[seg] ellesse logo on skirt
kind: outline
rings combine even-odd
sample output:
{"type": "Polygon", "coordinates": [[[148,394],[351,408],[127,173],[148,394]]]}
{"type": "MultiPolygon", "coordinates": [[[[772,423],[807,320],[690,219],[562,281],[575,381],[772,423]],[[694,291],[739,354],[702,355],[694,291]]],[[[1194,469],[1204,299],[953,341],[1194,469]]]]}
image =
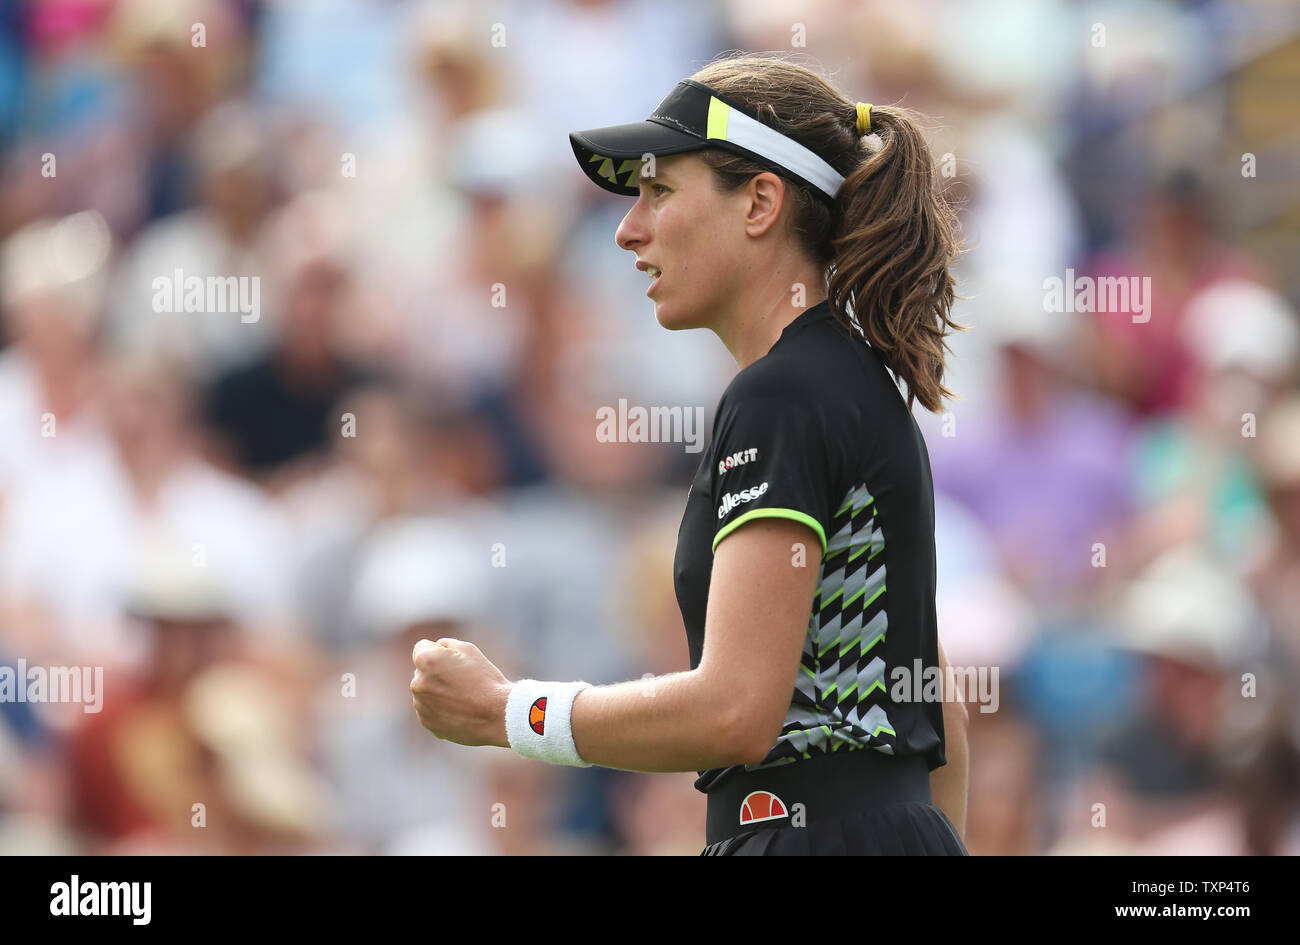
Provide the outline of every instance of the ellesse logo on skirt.
{"type": "Polygon", "coordinates": [[[783,818],[788,816],[787,808],[780,798],[770,792],[760,790],[752,792],[745,797],[741,804],[739,821],[741,825],[767,821],[783,818]]]}

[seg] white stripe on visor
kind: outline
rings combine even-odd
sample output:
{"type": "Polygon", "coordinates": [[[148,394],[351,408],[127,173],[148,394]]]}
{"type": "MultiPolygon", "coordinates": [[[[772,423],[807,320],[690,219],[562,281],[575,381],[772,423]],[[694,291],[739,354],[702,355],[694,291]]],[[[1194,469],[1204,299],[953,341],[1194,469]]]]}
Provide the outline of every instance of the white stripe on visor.
{"type": "Polygon", "coordinates": [[[786,169],[813,184],[833,199],[846,179],[826,162],[807,148],[716,98],[711,96],[708,113],[706,138],[725,140],[763,157],[786,169]]]}

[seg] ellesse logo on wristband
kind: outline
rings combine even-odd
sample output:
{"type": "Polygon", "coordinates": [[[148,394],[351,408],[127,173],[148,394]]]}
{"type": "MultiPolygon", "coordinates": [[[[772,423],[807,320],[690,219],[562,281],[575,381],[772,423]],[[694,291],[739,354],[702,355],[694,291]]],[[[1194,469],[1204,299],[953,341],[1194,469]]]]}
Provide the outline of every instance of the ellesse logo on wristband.
{"type": "Polygon", "coordinates": [[[547,698],[543,696],[535,700],[530,708],[529,717],[530,726],[535,733],[539,735],[544,735],[545,718],[546,710],[547,698]]]}
{"type": "Polygon", "coordinates": [[[745,489],[735,494],[729,493],[725,494],[719,507],[717,516],[720,520],[738,506],[762,496],[768,489],[769,483],[764,481],[761,485],[745,489]]]}

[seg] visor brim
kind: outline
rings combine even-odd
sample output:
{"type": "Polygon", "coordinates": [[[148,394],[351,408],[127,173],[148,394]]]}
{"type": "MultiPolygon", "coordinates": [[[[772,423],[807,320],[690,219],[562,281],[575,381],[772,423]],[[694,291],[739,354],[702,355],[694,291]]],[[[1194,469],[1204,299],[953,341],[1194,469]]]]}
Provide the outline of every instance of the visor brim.
{"type": "Polygon", "coordinates": [[[642,162],[646,155],[664,156],[704,149],[710,144],[703,139],[651,120],[569,133],[575,156],[583,170],[592,181],[607,191],[626,196],[638,196],[642,162]]]}

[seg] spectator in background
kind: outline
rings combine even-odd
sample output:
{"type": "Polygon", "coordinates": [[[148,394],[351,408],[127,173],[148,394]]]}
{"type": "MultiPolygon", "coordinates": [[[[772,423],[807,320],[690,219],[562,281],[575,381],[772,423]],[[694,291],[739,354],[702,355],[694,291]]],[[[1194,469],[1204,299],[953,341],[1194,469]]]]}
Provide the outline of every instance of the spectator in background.
{"type": "Polygon", "coordinates": [[[1266,533],[1250,570],[1249,579],[1267,618],[1279,659],[1274,664],[1282,676],[1281,687],[1293,692],[1300,688],[1300,390],[1293,390],[1261,418],[1255,460],[1257,472],[1268,508],[1269,522],[1266,533]]]}
{"type": "Polygon", "coordinates": [[[314,639],[329,652],[347,652],[364,642],[348,629],[345,604],[358,557],[374,530],[390,519],[449,512],[462,516],[494,493],[500,478],[499,461],[489,434],[471,416],[440,413],[395,383],[380,380],[351,390],[338,406],[355,420],[355,435],[334,438],[323,469],[301,480],[282,495],[281,502],[293,532],[295,587],[314,639]]]}
{"type": "Polygon", "coordinates": [[[112,449],[88,454],[81,462],[49,468],[14,493],[0,543],[0,578],[5,596],[44,616],[50,632],[43,645],[66,660],[113,666],[142,656],[120,623],[131,554],[138,544],[161,532],[185,549],[186,560],[212,574],[241,623],[273,649],[292,640],[296,629],[289,596],[288,544],[280,515],[261,493],[201,460],[195,453],[191,394],[182,377],[164,364],[128,360],[110,365],[103,406],[112,449]]]}
{"type": "MultiPolygon", "coordinates": [[[[285,110],[284,119],[295,127],[287,162],[298,189],[326,188],[343,202],[352,243],[348,253],[366,303],[365,323],[387,362],[406,365],[412,348],[426,366],[432,337],[451,345],[448,352],[431,352],[446,375],[440,385],[460,396],[453,379],[482,366],[482,355],[498,346],[503,312],[481,312],[481,295],[473,297],[472,313],[483,319],[481,339],[466,338],[461,324],[449,340],[436,323],[459,310],[455,302],[435,304],[443,292],[462,293],[468,208],[466,170],[482,187],[512,164],[517,175],[528,172],[535,136],[521,135],[516,123],[502,152],[465,154],[463,126],[484,114],[496,114],[506,92],[500,50],[491,45],[492,13],[481,5],[438,1],[372,7],[364,15],[384,18],[400,42],[372,67],[358,71],[364,88],[382,70],[402,80],[404,107],[394,111],[363,102],[368,124],[378,110],[385,117],[379,127],[361,128],[335,111],[348,100],[339,95],[339,82],[333,66],[323,65],[322,108],[285,110]]],[[[355,4],[305,4],[292,11],[278,6],[270,18],[355,15],[355,4]]],[[[317,40],[300,32],[282,38],[294,45],[317,40]]],[[[534,214],[520,225],[550,227],[550,221],[534,214]]],[[[316,59],[329,64],[339,53],[336,45],[316,59]]],[[[549,214],[561,209],[542,196],[549,214]]]]}
{"type": "Polygon", "coordinates": [[[552,270],[563,216],[551,210],[537,192],[535,147],[517,133],[527,117],[519,111],[492,109],[463,118],[448,138],[449,177],[457,195],[459,240],[426,264],[398,304],[405,315],[397,361],[404,377],[423,396],[451,410],[473,410],[495,437],[504,463],[505,487],[538,482],[548,474],[540,427],[561,367],[559,360],[578,327],[572,313],[557,305],[560,284],[552,270]]]}
{"type": "Polygon", "coordinates": [[[31,716],[30,706],[0,702],[0,856],[75,855],[83,853],[83,840],[70,822],[65,758],[55,745],[45,744],[19,727],[25,723],[14,717],[31,716]]]}
{"type": "Polygon", "coordinates": [[[280,247],[266,247],[259,240],[263,223],[277,201],[273,171],[273,145],[267,140],[268,128],[252,104],[231,100],[207,112],[189,139],[201,199],[197,207],[154,221],[135,238],[121,261],[113,290],[109,335],[117,350],[160,354],[179,360],[188,374],[204,382],[236,365],[245,363],[269,346],[278,310],[274,299],[261,295],[257,321],[245,321],[246,314],[228,303],[223,310],[208,310],[198,311],[173,311],[167,302],[179,293],[173,283],[179,280],[221,278],[265,279],[280,247]]]}
{"type": "MultiPolygon", "coordinates": [[[[8,345],[0,353],[0,547],[13,522],[24,518],[22,503],[28,487],[61,468],[76,467],[111,450],[98,401],[101,393],[101,355],[97,334],[111,249],[110,229],[100,213],[86,211],[58,219],[38,219],[16,231],[0,247],[0,303],[8,345]]],[[[68,800],[59,724],[69,713],[49,713],[50,705],[0,701],[0,854],[80,853],[81,839],[68,822],[68,800]]],[[[15,668],[18,656],[35,663],[46,656],[63,658],[60,635],[47,612],[19,591],[21,583],[11,575],[2,582],[10,592],[0,596],[0,664],[15,668]]]]}
{"type": "Polygon", "coordinates": [[[198,744],[184,723],[182,703],[186,687],[206,667],[236,654],[231,614],[210,574],[191,565],[187,548],[163,541],[141,545],[125,564],[128,571],[123,596],[126,614],[143,622],[145,657],[137,672],[125,673],[107,668],[104,683],[118,694],[104,702],[102,712],[87,715],[69,738],[68,755],[74,819],[97,852],[111,851],[113,845],[125,841],[140,842],[147,836],[162,847],[191,852],[204,848],[209,834],[190,828],[190,805],[208,796],[210,787],[198,744]]]}
{"type": "Polygon", "coordinates": [[[1151,416],[1138,429],[1132,474],[1137,494],[1138,515],[1129,527],[1125,546],[1138,568],[1168,548],[1190,541],[1204,543],[1237,575],[1253,565],[1260,551],[1268,512],[1250,456],[1258,423],[1292,380],[1300,350],[1300,327],[1285,300],[1256,283],[1222,279],[1190,301],[1181,327],[1183,343],[1195,362],[1195,379],[1185,409],[1151,416]]]}
{"type": "Polygon", "coordinates": [[[1104,742],[1092,776],[1074,792],[1064,838],[1055,852],[1141,852],[1153,854],[1230,855],[1243,852],[1242,800],[1227,791],[1230,754],[1248,738],[1253,709],[1238,670],[1260,671],[1266,641],[1249,591],[1206,553],[1188,544],[1163,553],[1125,588],[1115,607],[1115,633],[1122,646],[1142,656],[1145,673],[1139,681],[1142,700],[1137,713],[1104,742]],[[1104,805],[1102,823],[1097,823],[1098,803],[1104,805]]]}
{"type": "Polygon", "coordinates": [[[990,534],[1005,573],[1034,604],[1049,613],[1086,605],[1089,589],[1100,577],[1092,563],[1097,542],[1112,545],[1130,508],[1127,456],[1131,439],[1129,420],[1116,405],[1071,382],[1061,367],[1069,344],[1068,329],[1049,316],[1028,314],[1004,328],[999,354],[1000,400],[996,405],[960,419],[954,430],[929,439],[936,486],[974,513],[990,534]]]}
{"type": "MultiPolygon", "coordinates": [[[[491,46],[483,38],[490,35],[491,23],[470,5],[425,5],[416,26],[416,76],[430,94],[429,111],[425,116],[427,131],[442,132],[482,111],[497,106],[506,90],[505,76],[491,58],[491,46]]],[[[431,136],[445,142],[446,136],[440,133],[431,136]]],[[[445,173],[445,164],[439,163],[435,168],[445,173]]]]}
{"type": "MultiPolygon", "coordinates": [[[[108,28],[109,47],[120,58],[133,107],[126,117],[131,126],[129,140],[138,157],[131,164],[139,173],[137,185],[141,190],[144,224],[186,211],[194,204],[212,169],[202,167],[191,149],[192,136],[203,137],[197,130],[206,112],[241,75],[247,54],[247,29],[238,4],[216,0],[172,0],[164,5],[149,0],[116,0],[108,28]]],[[[254,205],[260,196],[255,190],[244,199],[254,205]]]]}
{"type": "Polygon", "coordinates": [[[1149,197],[1144,217],[1136,222],[1128,246],[1118,250],[1100,252],[1079,273],[1095,278],[1149,279],[1145,312],[1134,321],[1138,309],[1131,297],[1125,311],[1094,313],[1084,325],[1092,330],[1084,336],[1084,354],[1100,389],[1122,399],[1141,417],[1186,409],[1196,400],[1197,363],[1182,327],[1188,304],[1196,295],[1222,279],[1259,279],[1254,263],[1219,239],[1222,223],[1214,196],[1196,172],[1184,167],[1168,174],[1149,197]]]}
{"type": "Polygon", "coordinates": [[[272,348],[248,363],[228,368],[218,375],[205,395],[205,420],[213,435],[214,456],[222,466],[248,474],[278,491],[318,466],[332,437],[349,434],[346,419],[337,408],[340,398],[369,375],[351,355],[345,340],[345,323],[355,315],[350,296],[351,278],[335,208],[325,198],[301,197],[290,205],[270,225],[270,245],[280,250],[282,293],[276,293],[282,307],[272,348]]]}
{"type": "Polygon", "coordinates": [[[83,716],[68,745],[74,823],[85,831],[94,851],[101,853],[252,853],[299,852],[323,819],[324,795],[307,771],[290,732],[293,718],[265,680],[243,661],[241,639],[219,584],[191,562],[189,548],[162,540],[141,547],[131,563],[127,610],[148,633],[148,657],[141,673],[105,675],[114,697],[105,700],[102,712],[83,716]]]}
{"type": "MultiPolygon", "coordinates": [[[[1249,855],[1276,856],[1300,856],[1300,716],[1294,689],[1288,689],[1258,736],[1251,739],[1248,757],[1238,764],[1231,781],[1232,794],[1241,799],[1241,820],[1230,825],[1239,851],[1249,855]]],[[[1170,853],[1182,852],[1173,844],[1166,844],[1170,853]]]]}
{"type": "Polygon", "coordinates": [[[351,631],[363,644],[339,659],[336,672],[323,681],[317,697],[319,750],[339,800],[337,831],[369,852],[412,854],[487,854],[520,831],[534,812],[550,804],[546,792],[521,792],[507,800],[489,782],[487,760],[461,746],[433,739],[412,719],[409,689],[411,651],[421,638],[455,637],[493,648],[494,631],[485,621],[491,585],[489,545],[464,522],[450,517],[400,517],[377,527],[359,554],[346,609],[351,631]],[[495,802],[507,804],[502,823],[494,824],[495,802]]]}
{"type": "Polygon", "coordinates": [[[112,241],[105,219],[89,210],[60,219],[39,219],[10,236],[0,248],[0,261],[4,326],[10,345],[0,353],[0,510],[7,494],[51,464],[78,464],[84,452],[105,449],[97,403],[100,390],[100,348],[97,337],[112,241]]]}
{"type": "Polygon", "coordinates": [[[0,234],[42,216],[56,216],[93,209],[101,213],[118,234],[134,229],[141,213],[140,170],[133,165],[136,155],[119,121],[133,103],[122,95],[119,68],[104,48],[106,28],[114,13],[113,0],[58,0],[40,4],[7,3],[2,14],[17,46],[5,72],[13,97],[0,93],[1,107],[17,125],[18,139],[6,142],[7,185],[0,204],[0,234]],[[34,174],[55,172],[59,187],[31,186],[34,174]]]}
{"type": "Polygon", "coordinates": [[[213,779],[212,800],[204,805],[208,829],[212,829],[222,855],[294,855],[352,853],[350,846],[326,834],[335,799],[326,781],[307,764],[307,750],[312,741],[299,713],[280,685],[243,661],[229,661],[208,667],[187,685],[182,703],[183,722],[194,737],[213,779]]]}

